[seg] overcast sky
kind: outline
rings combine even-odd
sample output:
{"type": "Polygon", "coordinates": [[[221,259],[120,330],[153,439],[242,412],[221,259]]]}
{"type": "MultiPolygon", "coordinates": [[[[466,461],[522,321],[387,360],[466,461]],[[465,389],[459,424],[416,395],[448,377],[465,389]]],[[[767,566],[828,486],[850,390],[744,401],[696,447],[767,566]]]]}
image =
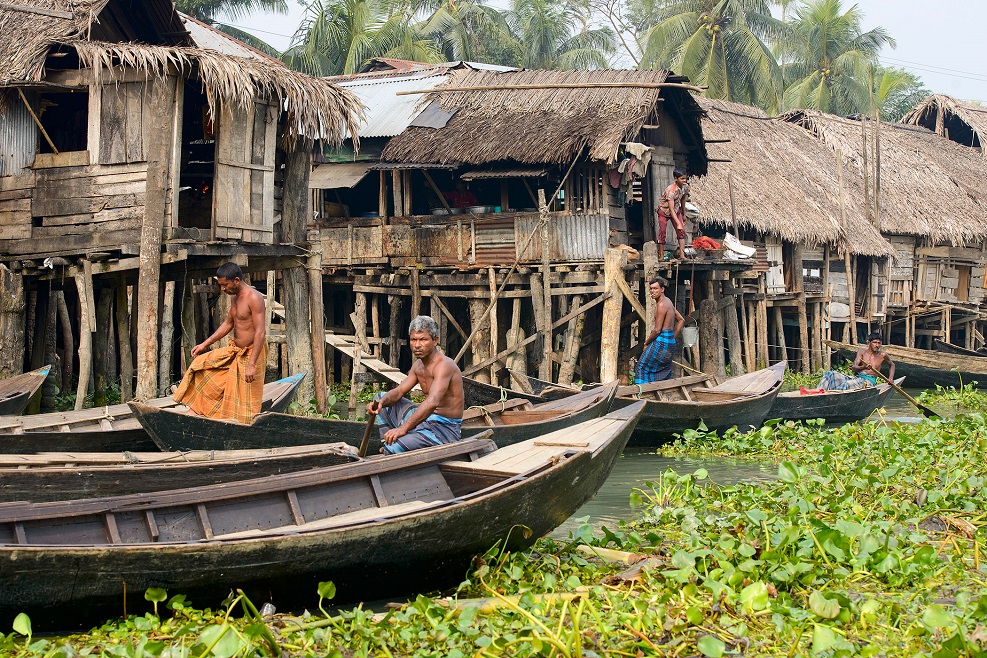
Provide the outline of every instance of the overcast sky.
{"type": "MultiPolygon", "coordinates": [[[[897,49],[885,49],[881,58],[883,65],[905,68],[919,75],[930,90],[967,100],[987,101],[987,42],[982,29],[983,20],[987,14],[987,4],[980,0],[860,0],[859,5],[864,14],[863,28],[884,27],[897,42],[897,49]]],[[[304,12],[297,0],[288,0],[290,15],[257,14],[236,23],[281,50],[285,49],[304,12]]],[[[507,6],[505,0],[490,3],[498,6],[507,6]]],[[[844,2],[844,8],[852,5],[844,2]]]]}

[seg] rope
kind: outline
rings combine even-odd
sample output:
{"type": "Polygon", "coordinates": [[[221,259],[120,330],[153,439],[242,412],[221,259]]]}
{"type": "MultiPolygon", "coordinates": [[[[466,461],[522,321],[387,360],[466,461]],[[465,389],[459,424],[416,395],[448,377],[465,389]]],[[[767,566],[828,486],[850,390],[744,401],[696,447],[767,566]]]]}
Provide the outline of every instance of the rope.
{"type": "Polygon", "coordinates": [[[643,388],[641,384],[635,384],[638,390],[638,391],[635,398],[640,399],[643,394],[643,388]]]}

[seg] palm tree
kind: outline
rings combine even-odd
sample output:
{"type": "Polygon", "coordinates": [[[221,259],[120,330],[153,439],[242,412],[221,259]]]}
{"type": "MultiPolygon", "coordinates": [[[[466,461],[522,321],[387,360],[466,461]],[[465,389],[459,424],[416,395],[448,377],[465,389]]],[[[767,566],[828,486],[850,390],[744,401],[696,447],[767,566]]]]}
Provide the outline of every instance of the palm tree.
{"type": "Polygon", "coordinates": [[[707,87],[706,96],[757,105],[769,111],[777,108],[781,85],[781,71],[767,43],[784,31],[784,24],[771,16],[772,0],[672,0],[665,2],[650,0],[634,0],[631,12],[641,29],[646,30],[641,40],[644,45],[641,67],[667,68],[688,76],[693,83],[707,87]]]}
{"type": "Polygon", "coordinates": [[[924,99],[928,97],[931,93],[925,86],[920,77],[906,70],[894,67],[878,67],[875,72],[873,88],[875,103],[879,110],[882,120],[893,122],[900,121],[902,117],[924,99]]]}
{"type": "Polygon", "coordinates": [[[593,28],[586,19],[589,13],[587,2],[567,2],[563,0],[512,0],[511,8],[506,12],[505,19],[513,39],[512,49],[514,53],[512,65],[535,69],[583,69],[608,67],[609,57],[615,52],[615,34],[608,28],[593,28]]]}
{"type": "Polygon", "coordinates": [[[286,0],[175,0],[176,9],[229,35],[273,57],[279,57],[279,52],[264,41],[249,33],[220,20],[221,16],[236,21],[256,11],[270,12],[283,14],[288,12],[286,0]]]}
{"type": "Polygon", "coordinates": [[[796,8],[795,13],[780,41],[780,51],[785,54],[784,77],[785,81],[784,104],[786,108],[805,108],[840,114],[849,114],[868,111],[869,106],[868,71],[885,45],[895,46],[894,40],[880,27],[863,33],[861,26],[861,13],[856,4],[844,12],[840,0],[813,0],[796,8]]]}
{"type": "Polygon", "coordinates": [[[315,0],[308,5],[303,19],[282,59],[291,67],[315,75],[335,75],[357,73],[370,58],[387,56],[429,62],[440,62],[446,60],[437,43],[422,32],[414,18],[417,8],[397,5],[387,0],[315,0]]]}
{"type": "Polygon", "coordinates": [[[503,12],[478,0],[459,0],[459,2],[440,2],[420,27],[422,33],[434,39],[440,45],[448,61],[471,61],[511,65],[513,40],[503,12]]]}

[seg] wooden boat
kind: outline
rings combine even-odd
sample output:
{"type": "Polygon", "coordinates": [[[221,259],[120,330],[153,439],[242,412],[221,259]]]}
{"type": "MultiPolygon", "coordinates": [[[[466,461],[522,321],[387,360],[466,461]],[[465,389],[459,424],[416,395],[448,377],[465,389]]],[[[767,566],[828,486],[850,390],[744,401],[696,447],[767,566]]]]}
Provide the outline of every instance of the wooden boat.
{"type": "MultiPolygon", "coordinates": [[[[0,453],[25,453],[61,451],[91,452],[154,451],[158,449],[125,403],[104,407],[74,411],[0,418],[0,453]]],[[[305,372],[264,385],[262,409],[266,411],[284,411],[292,400],[305,372]]],[[[158,408],[173,408],[185,410],[185,406],[177,405],[170,396],[149,400],[147,405],[158,408]]]]}
{"type": "MultiPolygon", "coordinates": [[[[937,385],[944,387],[958,387],[976,382],[978,387],[987,387],[987,356],[975,356],[955,355],[933,350],[925,350],[894,345],[883,346],[895,364],[895,373],[906,377],[910,386],[920,388],[933,388],[937,385]]],[[[849,360],[855,359],[859,346],[833,341],[825,341],[827,345],[849,360]]]]}
{"type": "Polygon", "coordinates": [[[243,588],[257,605],[268,599],[283,610],[317,605],[317,583],[332,580],[337,586],[337,601],[350,602],[431,590],[460,583],[474,556],[500,543],[510,550],[522,550],[569,518],[605,481],[635,426],[645,403],[638,403],[593,420],[498,450],[492,441],[473,439],[356,463],[224,484],[141,495],[45,503],[0,503],[0,616],[8,619],[23,611],[37,619],[66,619],[58,614],[71,607],[73,621],[84,624],[79,615],[118,612],[126,592],[131,612],[148,608],[142,597],[148,587],[162,587],[170,594],[186,593],[199,607],[217,602],[233,588],[243,588]]]}
{"type": "Polygon", "coordinates": [[[934,347],[936,351],[954,355],[981,357],[987,357],[987,352],[983,348],[980,350],[973,350],[962,347],[956,345],[939,339],[934,339],[934,347]]]}
{"type": "Polygon", "coordinates": [[[39,369],[0,380],[0,416],[15,415],[21,414],[47,377],[51,367],[47,365],[39,369]]]}
{"type": "MultiPolygon", "coordinates": [[[[134,414],[160,450],[224,450],[299,445],[337,441],[359,446],[367,423],[270,413],[259,414],[247,425],[215,420],[131,403],[134,414]]],[[[609,410],[617,388],[612,385],[562,400],[533,405],[525,399],[512,399],[481,407],[472,407],[464,411],[462,433],[489,428],[493,430],[492,441],[502,447],[603,415],[609,410]]],[[[374,431],[368,454],[380,452],[379,433],[374,431]]]]}
{"type": "Polygon", "coordinates": [[[759,427],[765,419],[780,390],[787,362],[783,362],[748,374],[727,378],[719,384],[712,375],[695,375],[643,385],[621,386],[614,404],[614,408],[632,404],[639,399],[647,400],[647,404],[630,445],[655,445],[672,439],[674,435],[689,429],[697,429],[702,423],[708,430],[723,431],[735,426],[744,431],[759,427]]]}
{"type": "Polygon", "coordinates": [[[97,453],[41,453],[29,455],[0,455],[0,502],[17,501],[39,502],[122,495],[173,489],[177,486],[196,487],[358,461],[355,450],[347,444],[335,443],[308,446],[237,451],[213,451],[97,453]]]}
{"type": "Polygon", "coordinates": [[[511,378],[523,382],[522,387],[527,387],[533,395],[536,395],[545,399],[553,400],[560,399],[573,395],[582,389],[573,385],[565,385],[543,380],[529,375],[523,375],[509,370],[511,378]]]}
{"type": "Polygon", "coordinates": [[[540,403],[547,402],[546,398],[513,390],[490,384],[484,383],[468,377],[463,377],[463,386],[465,405],[467,407],[488,405],[500,402],[509,398],[518,398],[527,400],[533,403],[540,403]]]}
{"type": "MultiPolygon", "coordinates": [[[[831,424],[849,423],[866,418],[876,409],[883,407],[895,390],[888,384],[884,383],[877,386],[847,391],[828,391],[824,393],[803,395],[798,391],[783,392],[778,394],[766,418],[778,418],[788,420],[807,420],[821,418],[831,424]]],[[[905,377],[895,379],[895,383],[900,386],[905,377]]]]}

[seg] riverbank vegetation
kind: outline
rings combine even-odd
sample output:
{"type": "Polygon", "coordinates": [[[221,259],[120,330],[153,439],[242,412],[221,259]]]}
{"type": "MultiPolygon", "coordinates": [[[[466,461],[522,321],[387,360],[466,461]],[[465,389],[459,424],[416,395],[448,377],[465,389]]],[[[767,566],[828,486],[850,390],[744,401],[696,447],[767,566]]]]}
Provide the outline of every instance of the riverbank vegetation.
{"type": "Polygon", "coordinates": [[[585,524],[567,541],[540,540],[530,552],[506,555],[495,548],[477,559],[457,592],[446,598],[420,597],[400,607],[378,611],[342,607],[325,615],[333,589],[330,583],[320,585],[320,604],[307,616],[262,616],[240,595],[220,610],[197,610],[179,594],[152,592],[148,598],[162,602],[159,613],[110,623],[88,634],[56,639],[30,638],[28,619],[0,640],[0,653],[13,656],[273,656],[282,652],[294,656],[615,656],[672,655],[975,656],[987,651],[987,554],[984,549],[987,496],[983,466],[987,457],[987,421],[982,413],[969,413],[952,420],[900,424],[877,421],[838,428],[777,422],[747,434],[690,432],[663,453],[691,457],[725,456],[777,461],[778,477],[772,482],[723,487],[709,481],[703,469],[687,475],[668,471],[630,496],[641,514],[635,522],[596,530],[585,524]]]}

